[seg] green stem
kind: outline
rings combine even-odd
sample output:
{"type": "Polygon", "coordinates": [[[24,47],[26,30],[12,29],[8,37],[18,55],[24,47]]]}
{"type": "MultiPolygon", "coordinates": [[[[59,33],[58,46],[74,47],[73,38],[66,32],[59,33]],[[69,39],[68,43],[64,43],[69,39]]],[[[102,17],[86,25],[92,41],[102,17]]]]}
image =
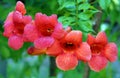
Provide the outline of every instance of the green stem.
{"type": "Polygon", "coordinates": [[[101,11],[101,12],[96,13],[95,18],[96,22],[95,20],[95,26],[94,24],[93,28],[95,31],[96,32],[100,31],[99,30],[100,25],[101,21],[102,13],[102,11],[100,7],[97,8],[101,11]]]}
{"type": "Polygon", "coordinates": [[[56,73],[55,68],[56,70],[55,58],[54,57],[50,57],[50,77],[56,76],[56,73]]]}
{"type": "Polygon", "coordinates": [[[88,65],[89,64],[85,64],[84,71],[83,78],[89,78],[90,73],[90,69],[88,65]]]}
{"type": "Polygon", "coordinates": [[[78,2],[79,1],[75,0],[76,12],[76,17],[75,15],[76,21],[76,26],[79,26],[78,20],[79,22],[78,13],[79,13],[78,10],[78,2]]]}

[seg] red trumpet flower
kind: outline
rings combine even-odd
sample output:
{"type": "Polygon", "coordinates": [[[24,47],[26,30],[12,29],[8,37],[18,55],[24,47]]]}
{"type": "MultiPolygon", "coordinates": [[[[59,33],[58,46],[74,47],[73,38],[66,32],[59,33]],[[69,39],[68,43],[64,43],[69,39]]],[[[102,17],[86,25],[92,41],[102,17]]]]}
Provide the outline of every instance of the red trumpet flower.
{"type": "Polygon", "coordinates": [[[57,67],[61,69],[62,70],[68,70],[73,69],[77,66],[78,62],[78,60],[89,61],[91,57],[91,53],[89,45],[85,42],[82,42],[82,32],[78,31],[70,31],[70,32],[66,34],[66,35],[62,40],[61,38],[60,42],[56,41],[50,48],[49,47],[46,53],[49,55],[57,56],[56,59],[56,61],[57,67]]]}
{"type": "Polygon", "coordinates": [[[16,8],[14,12],[10,12],[5,22],[4,23],[4,33],[3,34],[4,36],[9,38],[8,43],[9,46],[14,49],[17,50],[21,48],[24,42],[24,40],[23,36],[24,30],[25,25],[31,22],[32,20],[31,16],[24,16],[24,15],[26,12],[24,5],[22,2],[18,1],[16,5],[16,8]]]}
{"type": "Polygon", "coordinates": [[[87,41],[90,46],[92,54],[92,57],[88,63],[91,69],[97,72],[98,72],[106,67],[108,60],[111,62],[114,62],[117,58],[117,54],[118,52],[117,47],[115,43],[108,43],[108,41],[105,33],[103,32],[99,32],[97,36],[96,37],[96,38],[89,34],[88,33],[88,37],[87,41]]]}
{"type": "Polygon", "coordinates": [[[34,19],[35,24],[31,25],[27,25],[25,28],[25,32],[24,34],[26,35],[27,39],[33,41],[31,42],[35,42],[34,43],[35,48],[40,49],[46,49],[52,45],[54,43],[55,39],[61,39],[64,35],[64,31],[62,27],[62,24],[57,21],[57,16],[53,14],[52,16],[48,16],[44,14],[40,13],[37,13],[35,16],[35,21],[34,19]],[[36,35],[37,33],[37,37],[36,35]],[[30,35],[32,36],[29,36],[30,35]],[[35,37],[37,38],[34,38],[35,37]],[[32,39],[33,38],[35,39],[32,39]]]}

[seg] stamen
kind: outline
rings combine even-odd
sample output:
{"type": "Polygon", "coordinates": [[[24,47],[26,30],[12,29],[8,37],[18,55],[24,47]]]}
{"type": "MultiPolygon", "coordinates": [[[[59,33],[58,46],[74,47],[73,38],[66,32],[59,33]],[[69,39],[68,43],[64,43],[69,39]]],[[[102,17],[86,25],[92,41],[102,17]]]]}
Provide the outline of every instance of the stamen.
{"type": "Polygon", "coordinates": [[[49,33],[53,32],[53,30],[51,29],[47,29],[48,34],[49,33]]]}
{"type": "Polygon", "coordinates": [[[62,46],[65,50],[70,51],[75,50],[76,49],[76,45],[74,43],[70,42],[66,42],[62,44],[62,46]]]}
{"type": "Polygon", "coordinates": [[[45,25],[38,28],[41,34],[45,36],[49,36],[53,33],[54,29],[54,26],[53,25],[45,24],[45,25]]]}
{"type": "Polygon", "coordinates": [[[66,43],[66,46],[72,46],[70,47],[74,46],[73,43],[68,43],[70,42],[66,43]]]}

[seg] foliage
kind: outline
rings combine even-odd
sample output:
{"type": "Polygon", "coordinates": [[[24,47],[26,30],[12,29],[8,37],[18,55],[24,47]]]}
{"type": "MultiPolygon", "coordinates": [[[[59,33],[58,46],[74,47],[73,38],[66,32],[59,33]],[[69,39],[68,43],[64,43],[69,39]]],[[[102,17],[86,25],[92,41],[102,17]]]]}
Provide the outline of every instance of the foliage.
{"type": "MultiPolygon", "coordinates": [[[[109,40],[117,43],[119,52],[120,52],[120,0],[24,0],[25,5],[28,13],[33,17],[34,17],[35,13],[40,12],[50,15],[54,13],[58,15],[59,21],[63,23],[65,29],[67,26],[71,26],[74,30],[80,30],[82,31],[84,36],[83,41],[87,40],[86,39],[87,33],[91,33],[96,34],[96,32],[94,29],[94,25],[98,17],[96,17],[96,14],[101,13],[102,13],[102,17],[100,17],[100,24],[98,27],[98,29],[99,31],[104,30],[107,34],[109,40]]],[[[84,72],[84,65],[81,63],[79,63],[79,64],[75,70],[64,72],[56,68],[55,69],[56,74],[55,75],[50,77],[50,57],[42,56],[37,57],[35,56],[30,56],[27,54],[26,53],[26,49],[32,44],[26,43],[25,42],[24,47],[19,50],[16,51],[8,47],[7,42],[7,38],[6,38],[2,36],[3,28],[3,24],[8,14],[14,7],[16,3],[16,0],[10,0],[12,1],[6,0],[1,0],[0,3],[0,49],[0,59],[7,61],[7,71],[6,73],[8,78],[81,78],[84,72]]],[[[113,72],[114,66],[115,65],[108,64],[108,67],[99,73],[96,73],[92,71],[90,74],[90,78],[112,78],[116,75],[115,70],[113,72]]],[[[118,64],[120,61],[120,53],[118,53],[118,64]]],[[[4,78],[4,76],[0,74],[0,78],[4,78]]]]}

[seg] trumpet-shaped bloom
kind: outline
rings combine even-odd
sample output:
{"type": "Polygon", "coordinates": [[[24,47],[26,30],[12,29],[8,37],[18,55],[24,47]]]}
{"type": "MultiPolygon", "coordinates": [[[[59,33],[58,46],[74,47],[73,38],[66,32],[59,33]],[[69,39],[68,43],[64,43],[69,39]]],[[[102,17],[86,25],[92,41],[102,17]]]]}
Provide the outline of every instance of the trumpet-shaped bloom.
{"type": "Polygon", "coordinates": [[[36,55],[45,54],[46,50],[44,50],[38,49],[32,46],[30,47],[29,47],[27,51],[28,53],[28,54],[32,55],[36,55]]]}
{"type": "Polygon", "coordinates": [[[4,36],[9,38],[8,43],[9,46],[14,49],[17,50],[21,48],[24,42],[25,41],[23,37],[24,29],[25,25],[31,22],[32,20],[31,16],[24,16],[24,15],[26,12],[24,5],[22,2],[18,1],[16,5],[16,8],[14,12],[10,12],[7,17],[6,21],[4,23],[4,30],[3,34],[4,36]]]}
{"type": "Polygon", "coordinates": [[[66,34],[66,35],[62,40],[61,38],[60,42],[56,41],[55,42],[50,48],[49,47],[46,53],[49,55],[57,56],[56,59],[56,61],[57,67],[61,69],[62,70],[66,70],[64,71],[74,69],[77,65],[78,64],[78,60],[89,61],[91,57],[91,53],[89,45],[85,42],[82,42],[82,32],[78,31],[70,31],[70,32],[66,34]]]}
{"type": "Polygon", "coordinates": [[[46,49],[52,45],[54,43],[55,39],[61,39],[64,35],[64,31],[62,27],[62,24],[57,21],[57,16],[53,14],[54,15],[48,16],[47,15],[40,13],[36,13],[34,23],[35,23],[34,25],[36,26],[28,25],[26,26],[24,32],[25,30],[25,32],[27,38],[27,39],[32,41],[33,43],[34,41],[34,44],[35,48],[40,49],[46,49]],[[34,38],[35,34],[37,34],[36,38],[32,40],[31,40],[31,39],[33,35],[34,38]],[[31,36],[27,36],[28,35],[29,35],[32,34],[31,36]],[[30,33],[28,34],[26,34],[26,33],[30,33]],[[35,32],[37,33],[32,33],[35,32]]]}
{"type": "Polygon", "coordinates": [[[95,37],[91,36],[93,35],[88,34],[88,38],[87,41],[90,46],[92,54],[92,57],[88,63],[90,68],[95,71],[97,72],[105,68],[109,59],[110,62],[114,62],[117,58],[117,51],[118,53],[117,47],[115,43],[108,43],[108,41],[105,33],[103,32],[99,32],[97,36],[95,37]]]}

